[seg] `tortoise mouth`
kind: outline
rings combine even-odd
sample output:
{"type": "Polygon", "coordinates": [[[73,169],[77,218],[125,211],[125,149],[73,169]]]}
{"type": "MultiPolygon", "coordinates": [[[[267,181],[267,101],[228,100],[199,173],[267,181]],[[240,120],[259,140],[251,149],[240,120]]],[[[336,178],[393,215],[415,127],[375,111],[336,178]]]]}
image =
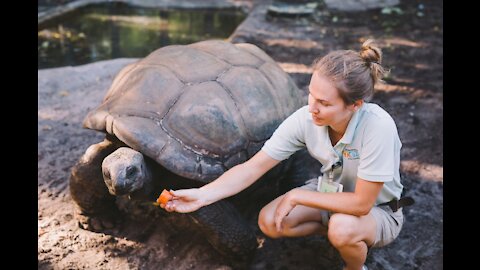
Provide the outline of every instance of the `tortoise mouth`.
{"type": "Polygon", "coordinates": [[[113,191],[115,196],[116,195],[119,196],[129,194],[131,192],[129,188],[122,186],[116,186],[118,187],[114,187],[113,191]]]}
{"type": "Polygon", "coordinates": [[[126,181],[123,181],[114,183],[109,179],[104,179],[109,192],[112,195],[120,196],[123,195],[131,194],[141,190],[144,186],[144,184],[142,180],[138,179],[129,183],[126,183],[126,181]]]}

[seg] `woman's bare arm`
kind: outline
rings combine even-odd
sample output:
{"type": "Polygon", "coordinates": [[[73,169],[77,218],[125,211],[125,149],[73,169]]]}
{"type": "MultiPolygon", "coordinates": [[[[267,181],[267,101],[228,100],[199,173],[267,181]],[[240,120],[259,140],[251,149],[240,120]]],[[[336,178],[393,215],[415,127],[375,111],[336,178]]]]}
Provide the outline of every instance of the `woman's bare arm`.
{"type": "Polygon", "coordinates": [[[204,191],[205,197],[208,204],[215,202],[224,198],[232,196],[240,192],[250,186],[269,170],[279,163],[279,161],[272,158],[263,151],[261,150],[250,159],[244,163],[234,166],[214,181],[200,188],[200,190],[204,191]]]}
{"type": "Polygon", "coordinates": [[[194,211],[202,207],[213,203],[220,200],[237,194],[251,185],[256,181],[264,174],[280,162],[267,155],[264,151],[261,150],[247,161],[231,168],[215,180],[199,188],[187,189],[172,191],[173,199],[165,205],[160,205],[168,211],[173,211],[185,213],[194,211]]]}

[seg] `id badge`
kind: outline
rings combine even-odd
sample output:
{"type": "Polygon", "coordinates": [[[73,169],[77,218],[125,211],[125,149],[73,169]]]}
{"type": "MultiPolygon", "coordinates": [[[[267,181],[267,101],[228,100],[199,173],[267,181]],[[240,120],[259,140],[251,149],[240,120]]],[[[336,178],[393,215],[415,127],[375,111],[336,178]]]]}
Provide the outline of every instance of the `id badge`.
{"type": "Polygon", "coordinates": [[[318,178],[317,191],[322,192],[342,192],[343,190],[343,185],[332,181],[324,180],[322,176],[319,176],[318,178]]]}

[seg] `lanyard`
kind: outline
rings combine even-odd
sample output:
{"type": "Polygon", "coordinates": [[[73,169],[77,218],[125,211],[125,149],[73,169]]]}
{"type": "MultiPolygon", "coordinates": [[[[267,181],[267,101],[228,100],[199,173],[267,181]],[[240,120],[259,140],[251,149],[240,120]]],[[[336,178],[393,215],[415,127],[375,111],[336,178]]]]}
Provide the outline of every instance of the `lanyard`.
{"type": "Polygon", "coordinates": [[[338,161],[332,165],[330,171],[329,169],[327,176],[328,174],[328,181],[332,182],[334,177],[334,170],[342,165],[341,162],[342,161],[338,161]]]}

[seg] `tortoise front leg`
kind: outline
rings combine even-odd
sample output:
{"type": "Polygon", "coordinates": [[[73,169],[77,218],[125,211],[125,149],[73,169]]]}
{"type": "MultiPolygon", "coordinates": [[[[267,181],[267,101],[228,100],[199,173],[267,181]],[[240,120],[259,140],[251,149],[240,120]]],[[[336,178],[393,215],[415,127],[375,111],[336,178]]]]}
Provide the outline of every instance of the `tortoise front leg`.
{"type": "Polygon", "coordinates": [[[188,214],[200,228],[205,235],[209,243],[220,253],[225,256],[236,260],[240,260],[244,261],[250,259],[254,253],[258,245],[255,233],[247,222],[235,208],[232,204],[224,200],[212,204],[201,208],[196,211],[188,214]]]}
{"type": "Polygon", "coordinates": [[[103,178],[101,165],[104,158],[113,152],[119,146],[107,138],[104,141],[90,146],[74,166],[71,171],[69,182],[70,193],[75,204],[75,218],[79,221],[79,226],[85,229],[93,231],[99,231],[109,227],[113,227],[114,216],[118,213],[115,203],[115,196],[109,194],[108,190],[104,182],[103,178]]]}

